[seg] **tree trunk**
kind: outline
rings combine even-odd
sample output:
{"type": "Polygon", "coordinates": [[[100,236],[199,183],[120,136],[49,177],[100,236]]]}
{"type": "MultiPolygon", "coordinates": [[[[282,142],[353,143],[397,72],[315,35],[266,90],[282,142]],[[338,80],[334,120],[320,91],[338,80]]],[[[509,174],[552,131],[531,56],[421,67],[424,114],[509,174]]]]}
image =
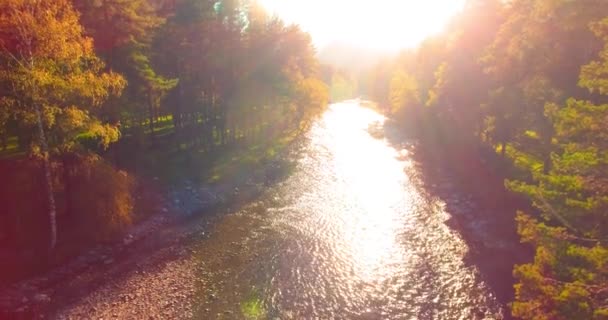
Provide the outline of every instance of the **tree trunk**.
{"type": "Polygon", "coordinates": [[[153,96],[152,89],[148,88],[148,94],[149,120],[149,124],[150,134],[152,138],[152,140],[155,140],[154,123],[155,116],[154,109],[154,101],[153,96]]]}
{"type": "Polygon", "coordinates": [[[72,185],[72,181],[71,176],[73,159],[71,158],[72,156],[68,154],[64,154],[62,157],[63,171],[63,179],[65,198],[65,213],[66,217],[71,218],[73,217],[72,194],[73,190],[72,185]]]}
{"type": "Polygon", "coordinates": [[[544,159],[543,172],[545,174],[549,174],[550,170],[551,172],[552,166],[551,155],[549,154],[550,155],[546,155],[544,159]]]}
{"type": "Polygon", "coordinates": [[[504,139],[501,144],[501,155],[504,160],[506,157],[506,153],[507,143],[504,139]]]}
{"type": "Polygon", "coordinates": [[[48,146],[45,133],[43,126],[40,106],[36,104],[35,109],[37,120],[37,126],[42,149],[43,163],[45,177],[48,206],[48,211],[50,227],[50,241],[49,248],[51,252],[56,248],[57,239],[56,210],[54,191],[52,181],[51,171],[48,146]]]}

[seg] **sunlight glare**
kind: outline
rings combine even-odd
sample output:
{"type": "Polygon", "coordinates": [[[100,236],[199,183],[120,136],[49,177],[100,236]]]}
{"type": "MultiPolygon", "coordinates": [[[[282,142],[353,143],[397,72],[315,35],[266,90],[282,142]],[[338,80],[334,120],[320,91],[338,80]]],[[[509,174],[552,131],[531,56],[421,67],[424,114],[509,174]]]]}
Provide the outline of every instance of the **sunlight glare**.
{"type": "Polygon", "coordinates": [[[390,269],[386,265],[407,265],[397,243],[397,232],[404,225],[397,213],[396,207],[409,200],[410,194],[404,192],[402,186],[405,182],[399,178],[404,168],[404,162],[398,159],[398,152],[383,141],[371,137],[368,131],[370,125],[384,122],[386,118],[372,110],[360,107],[357,102],[347,101],[342,103],[332,105],[324,118],[328,128],[335,128],[332,134],[334,157],[333,165],[340,176],[349,178],[344,183],[342,192],[352,198],[347,218],[342,225],[344,242],[348,244],[354,262],[354,271],[365,281],[381,281],[390,275],[390,269]]]}
{"type": "Polygon", "coordinates": [[[392,51],[404,48],[414,47],[427,37],[442,31],[451,18],[463,8],[465,0],[305,0],[260,0],[261,4],[267,8],[270,12],[277,15],[286,21],[300,25],[304,30],[310,32],[315,43],[318,47],[322,47],[333,42],[345,43],[359,47],[392,51]]]}

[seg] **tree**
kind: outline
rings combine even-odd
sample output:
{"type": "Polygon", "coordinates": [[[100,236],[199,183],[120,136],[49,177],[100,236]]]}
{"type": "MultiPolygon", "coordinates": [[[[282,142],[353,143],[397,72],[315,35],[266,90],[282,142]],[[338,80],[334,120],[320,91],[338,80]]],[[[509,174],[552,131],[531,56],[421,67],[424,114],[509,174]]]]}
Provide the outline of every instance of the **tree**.
{"type": "Polygon", "coordinates": [[[393,76],[390,83],[390,110],[392,114],[396,114],[399,118],[407,116],[409,110],[410,114],[413,114],[411,112],[421,104],[421,100],[417,80],[412,76],[403,71],[398,71],[393,76]]]}
{"type": "Polygon", "coordinates": [[[74,6],[82,15],[81,19],[87,35],[94,39],[95,48],[99,53],[107,55],[109,61],[110,67],[113,67],[113,55],[116,49],[130,44],[134,42],[142,42],[151,36],[151,31],[163,23],[163,19],[157,14],[157,10],[149,0],[73,0],[74,6]]]}
{"type": "MultiPolygon", "coordinates": [[[[604,319],[608,318],[608,224],[608,130],[606,123],[608,119],[608,105],[594,103],[590,101],[570,99],[563,108],[553,105],[548,105],[546,113],[553,122],[559,151],[552,154],[552,166],[549,172],[536,174],[537,185],[518,182],[509,182],[511,188],[528,196],[542,214],[542,222],[520,213],[518,219],[520,232],[524,241],[531,243],[536,247],[535,262],[519,266],[514,270],[519,282],[516,286],[517,300],[513,306],[514,315],[526,319],[604,319]]],[[[600,55],[602,59],[583,66],[580,84],[592,92],[608,93],[608,78],[605,71],[608,67],[608,18],[599,23],[593,24],[594,33],[605,42],[606,46],[600,55]]]]}
{"type": "Polygon", "coordinates": [[[553,125],[544,112],[546,104],[563,105],[569,96],[586,97],[586,92],[577,86],[580,66],[593,58],[601,48],[601,43],[588,28],[588,24],[602,18],[608,14],[608,2],[600,0],[579,1],[561,0],[516,0],[507,3],[504,12],[504,22],[493,42],[484,55],[483,59],[486,70],[493,78],[497,88],[503,86],[519,91],[521,99],[510,107],[520,109],[517,113],[522,114],[520,130],[514,137],[514,146],[520,151],[538,159],[543,163],[545,172],[550,171],[553,133],[553,125]]]}
{"type": "Polygon", "coordinates": [[[488,143],[500,145],[502,158],[506,157],[507,144],[515,138],[522,125],[522,114],[521,109],[517,108],[517,104],[521,101],[520,91],[509,87],[501,87],[491,91],[488,96],[488,102],[482,106],[486,115],[485,122],[484,137],[488,143]]]}
{"type": "Polygon", "coordinates": [[[0,33],[2,41],[1,46],[0,81],[10,88],[0,103],[11,109],[16,118],[27,126],[34,124],[37,129],[38,138],[31,147],[32,153],[40,156],[43,160],[48,200],[48,212],[50,224],[50,248],[54,249],[57,241],[56,212],[53,183],[51,177],[50,158],[51,154],[65,152],[75,147],[78,136],[84,132],[88,132],[98,140],[100,144],[106,147],[112,142],[118,140],[118,130],[111,125],[100,123],[93,115],[94,109],[110,96],[119,94],[125,83],[121,77],[113,73],[102,73],[104,65],[94,54],[92,40],[83,35],[83,30],[78,21],[78,15],[68,0],[45,1],[33,0],[6,0],[0,6],[0,33]]]}

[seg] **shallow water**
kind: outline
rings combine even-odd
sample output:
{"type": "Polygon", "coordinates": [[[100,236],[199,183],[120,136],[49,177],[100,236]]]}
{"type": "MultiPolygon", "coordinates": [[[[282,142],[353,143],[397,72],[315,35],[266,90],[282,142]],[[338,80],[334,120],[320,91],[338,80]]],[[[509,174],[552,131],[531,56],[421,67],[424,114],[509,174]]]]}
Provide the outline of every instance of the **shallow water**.
{"type": "Polygon", "coordinates": [[[199,318],[290,319],[502,319],[504,311],[489,288],[481,279],[475,267],[464,262],[468,247],[458,234],[446,225],[449,216],[440,200],[427,196],[420,185],[420,175],[414,167],[407,148],[396,148],[383,139],[372,137],[370,127],[380,127],[385,120],[383,116],[354,102],[334,104],[312,128],[300,149],[298,159],[292,174],[284,181],[270,188],[260,200],[224,218],[202,244],[200,254],[205,266],[200,297],[199,318]]]}

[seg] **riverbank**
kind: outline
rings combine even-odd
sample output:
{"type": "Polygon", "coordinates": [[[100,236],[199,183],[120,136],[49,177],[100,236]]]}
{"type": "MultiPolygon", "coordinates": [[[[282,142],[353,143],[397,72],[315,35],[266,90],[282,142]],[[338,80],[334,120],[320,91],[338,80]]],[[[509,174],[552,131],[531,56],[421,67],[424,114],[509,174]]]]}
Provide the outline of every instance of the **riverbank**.
{"type": "MultiPolygon", "coordinates": [[[[142,221],[127,230],[123,236],[110,243],[100,244],[88,249],[58,265],[28,278],[0,288],[0,319],[28,319],[38,316],[54,315],[74,304],[81,305],[96,304],[95,310],[83,310],[80,316],[87,317],[97,312],[102,318],[112,317],[115,313],[123,318],[147,316],[162,317],[170,311],[175,315],[186,315],[183,305],[174,302],[190,291],[191,279],[188,275],[196,269],[192,264],[193,260],[183,259],[190,251],[189,246],[192,241],[206,234],[209,226],[224,212],[232,210],[252,200],[269,185],[281,179],[289,170],[290,165],[283,153],[298,137],[294,134],[272,142],[226,153],[215,161],[215,165],[193,172],[194,180],[176,179],[156,193],[145,197],[153,197],[157,203],[155,212],[148,213],[142,221]],[[129,302],[125,310],[132,313],[121,314],[115,306],[129,302]],[[172,309],[165,305],[171,302],[172,309]]],[[[167,178],[153,177],[149,180],[162,184],[167,178]]]]}
{"type": "Polygon", "coordinates": [[[512,294],[511,266],[525,250],[521,250],[509,207],[515,201],[507,197],[500,178],[490,168],[480,169],[483,164],[467,158],[471,152],[432,148],[408,139],[389,125],[382,126],[381,115],[343,105],[332,108],[303,140],[301,153],[292,173],[290,158],[275,154],[274,160],[243,170],[232,169],[217,171],[227,173],[221,181],[234,183],[183,182],[167,191],[167,215],[178,214],[179,219],[160,222],[154,230],[142,237],[125,237],[115,253],[100,251],[104,258],[88,264],[84,257],[81,270],[65,269],[60,275],[23,283],[13,291],[10,318],[27,320],[35,315],[61,319],[76,318],[129,318],[158,319],[187,318],[218,319],[284,317],[343,317],[335,315],[353,315],[347,318],[412,315],[425,318],[509,319],[506,305],[512,294]],[[201,204],[201,200],[210,206],[200,214],[190,209],[201,204]],[[286,176],[290,178],[271,186],[286,176]]]}
{"type": "Polygon", "coordinates": [[[386,124],[383,132],[393,145],[408,145],[417,168],[421,175],[420,180],[429,197],[439,198],[445,205],[445,209],[451,216],[447,222],[450,227],[461,235],[471,250],[466,257],[467,263],[477,268],[485,281],[493,288],[500,302],[506,305],[513,301],[515,280],[512,273],[514,266],[531,260],[533,256],[531,248],[521,243],[517,230],[515,215],[518,210],[530,210],[530,205],[528,201],[506,190],[504,183],[506,177],[498,158],[481,153],[479,149],[465,147],[456,145],[422,142],[408,138],[412,133],[407,133],[390,119],[386,124]]]}

